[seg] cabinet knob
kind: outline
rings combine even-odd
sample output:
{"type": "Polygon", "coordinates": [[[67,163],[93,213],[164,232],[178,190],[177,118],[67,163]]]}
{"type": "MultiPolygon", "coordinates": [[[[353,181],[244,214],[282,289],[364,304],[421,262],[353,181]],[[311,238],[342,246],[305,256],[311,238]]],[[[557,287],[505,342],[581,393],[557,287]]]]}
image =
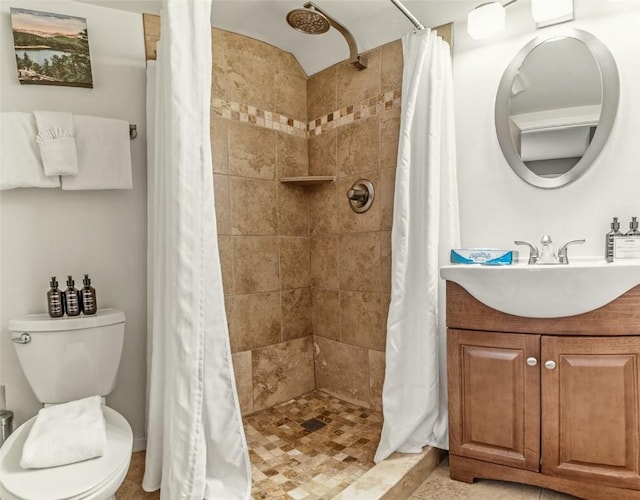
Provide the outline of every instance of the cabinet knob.
{"type": "Polygon", "coordinates": [[[552,370],[556,368],[556,364],[555,362],[551,360],[547,360],[544,364],[545,368],[552,370]]]}
{"type": "Polygon", "coordinates": [[[526,360],[527,365],[530,366],[535,366],[538,364],[538,360],[534,357],[528,357],[526,360]]]}

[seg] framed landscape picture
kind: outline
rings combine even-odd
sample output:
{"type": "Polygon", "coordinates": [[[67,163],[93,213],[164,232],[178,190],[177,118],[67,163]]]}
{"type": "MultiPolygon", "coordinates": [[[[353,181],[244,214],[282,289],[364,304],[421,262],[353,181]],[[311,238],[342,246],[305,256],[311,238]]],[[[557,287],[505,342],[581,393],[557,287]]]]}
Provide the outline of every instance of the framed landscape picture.
{"type": "Polygon", "coordinates": [[[86,18],[16,8],[10,8],[19,83],[24,84],[55,85],[93,88],[86,18]]]}

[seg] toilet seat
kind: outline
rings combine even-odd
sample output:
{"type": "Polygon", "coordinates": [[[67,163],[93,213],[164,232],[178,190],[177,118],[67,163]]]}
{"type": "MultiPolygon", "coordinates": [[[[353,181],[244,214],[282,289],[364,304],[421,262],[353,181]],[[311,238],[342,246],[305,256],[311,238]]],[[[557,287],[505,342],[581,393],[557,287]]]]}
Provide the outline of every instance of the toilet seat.
{"type": "Polygon", "coordinates": [[[101,457],[63,466],[41,469],[22,469],[19,464],[24,443],[36,417],[32,418],[19,427],[7,440],[0,449],[0,499],[8,500],[105,500],[112,497],[121,484],[127,472],[131,458],[133,438],[131,428],[124,417],[111,408],[103,407],[106,426],[106,443],[105,454],[101,457]]]}

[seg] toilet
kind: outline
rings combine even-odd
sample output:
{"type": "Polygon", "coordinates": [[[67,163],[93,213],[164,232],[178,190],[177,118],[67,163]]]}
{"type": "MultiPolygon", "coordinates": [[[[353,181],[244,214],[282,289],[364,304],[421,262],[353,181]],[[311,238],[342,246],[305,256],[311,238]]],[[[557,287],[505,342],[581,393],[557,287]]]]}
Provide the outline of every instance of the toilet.
{"type": "MultiPolygon", "coordinates": [[[[46,314],[30,315],[9,321],[9,327],[22,369],[38,400],[45,405],[58,404],[98,395],[104,397],[112,391],[115,385],[123,346],[125,318],[124,312],[113,309],[104,309],[91,316],[51,318],[46,314]]],[[[24,443],[36,417],[30,419],[14,431],[0,448],[0,500],[113,500],[127,473],[131,458],[133,438],[131,427],[123,416],[107,406],[103,406],[106,428],[106,448],[103,456],[63,466],[39,469],[22,469],[19,464],[24,443]]]]}

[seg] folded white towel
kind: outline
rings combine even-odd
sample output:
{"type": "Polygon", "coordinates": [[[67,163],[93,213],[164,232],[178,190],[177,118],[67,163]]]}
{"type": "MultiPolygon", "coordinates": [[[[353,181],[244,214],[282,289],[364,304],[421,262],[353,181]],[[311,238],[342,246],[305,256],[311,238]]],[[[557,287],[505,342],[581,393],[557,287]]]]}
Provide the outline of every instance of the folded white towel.
{"type": "Polygon", "coordinates": [[[106,428],[100,396],[93,396],[68,403],[44,408],[40,410],[24,444],[20,465],[24,468],[45,468],[69,464],[97,457],[103,455],[106,447],[106,428]]]}
{"type": "Polygon", "coordinates": [[[74,175],[78,174],[78,167],[75,140],[73,136],[73,123],[72,114],[67,112],[34,111],[38,132],[37,141],[39,145],[45,173],[46,176],[74,175]]]}
{"type": "Polygon", "coordinates": [[[127,121],[80,115],[73,115],[74,129],[78,159],[78,175],[62,177],[62,189],[69,190],[132,189],[132,182],[129,125],[127,121]]]}
{"type": "Polygon", "coordinates": [[[13,112],[1,112],[0,120],[0,190],[5,190],[19,188],[37,187],[46,188],[60,187],[60,177],[47,177],[44,172],[40,154],[36,140],[37,131],[35,119],[33,113],[13,112]]]}

